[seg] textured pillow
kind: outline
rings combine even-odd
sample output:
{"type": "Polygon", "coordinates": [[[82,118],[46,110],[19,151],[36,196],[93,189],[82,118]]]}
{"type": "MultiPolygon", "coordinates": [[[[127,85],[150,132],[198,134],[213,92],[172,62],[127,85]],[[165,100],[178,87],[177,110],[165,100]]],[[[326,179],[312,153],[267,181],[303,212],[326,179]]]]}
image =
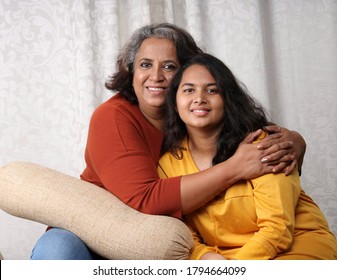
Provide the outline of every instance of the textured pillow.
{"type": "Polygon", "coordinates": [[[14,162],[0,168],[0,208],[12,215],[55,227],[64,228],[74,233],[84,241],[89,248],[108,259],[188,259],[193,245],[193,239],[187,226],[181,221],[175,218],[164,216],[143,214],[127,206],[108,191],[84,181],[32,163],[14,162]]]}

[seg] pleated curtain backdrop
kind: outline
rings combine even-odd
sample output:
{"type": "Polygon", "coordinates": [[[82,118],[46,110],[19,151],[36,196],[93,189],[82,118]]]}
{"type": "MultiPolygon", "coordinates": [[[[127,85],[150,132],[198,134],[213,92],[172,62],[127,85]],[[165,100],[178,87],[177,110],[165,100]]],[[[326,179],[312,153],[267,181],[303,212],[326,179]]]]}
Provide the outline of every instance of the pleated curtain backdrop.
{"type": "MultiPolygon", "coordinates": [[[[274,122],[302,134],[308,146],[303,167],[302,180],[304,190],[314,198],[326,216],[332,230],[337,233],[337,0],[331,0],[115,0],[0,0],[0,165],[17,160],[34,162],[77,177],[85,167],[83,157],[90,117],[94,109],[112,95],[104,87],[105,79],[114,72],[116,57],[120,49],[135,29],[150,23],[167,22],[174,23],[188,30],[194,37],[202,49],[222,59],[248,88],[251,93],[267,108],[274,122]]],[[[0,210],[0,250],[6,259],[27,259],[34,243],[45,227],[41,225],[12,217],[0,210]]]]}

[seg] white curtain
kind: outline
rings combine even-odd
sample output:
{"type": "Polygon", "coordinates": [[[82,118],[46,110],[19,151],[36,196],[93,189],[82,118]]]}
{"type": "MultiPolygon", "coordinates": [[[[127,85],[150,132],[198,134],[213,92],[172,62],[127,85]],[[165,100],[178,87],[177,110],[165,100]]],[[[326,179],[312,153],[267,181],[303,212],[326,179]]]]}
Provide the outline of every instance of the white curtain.
{"type": "MultiPolygon", "coordinates": [[[[274,122],[301,133],[307,142],[307,150],[301,178],[305,191],[313,197],[326,216],[332,230],[337,234],[337,26],[337,0],[144,0],[0,0],[0,166],[15,160],[35,162],[71,175],[78,177],[84,167],[83,157],[89,120],[94,108],[112,95],[104,87],[104,81],[114,70],[116,57],[121,47],[135,29],[149,23],[168,22],[174,23],[188,30],[194,37],[202,49],[215,55],[224,61],[257,99],[267,108],[274,122]]],[[[43,231],[44,226],[33,231],[34,223],[23,224],[22,220],[16,220],[0,210],[0,248],[5,258],[16,259],[27,258],[32,245],[43,231]],[[17,249],[8,248],[17,244],[17,249]],[[32,241],[27,241],[30,234],[32,241]]]]}

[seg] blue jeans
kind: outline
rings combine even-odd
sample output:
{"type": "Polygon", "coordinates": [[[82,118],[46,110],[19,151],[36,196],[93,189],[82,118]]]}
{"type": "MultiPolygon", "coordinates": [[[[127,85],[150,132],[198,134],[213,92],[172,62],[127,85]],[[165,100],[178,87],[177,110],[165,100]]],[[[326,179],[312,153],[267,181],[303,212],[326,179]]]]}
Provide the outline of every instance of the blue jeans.
{"type": "Polygon", "coordinates": [[[30,259],[33,260],[94,260],[103,259],[103,258],[90,250],[84,243],[81,239],[71,232],[60,228],[51,228],[43,234],[37,242],[35,246],[32,251],[30,259]]]}

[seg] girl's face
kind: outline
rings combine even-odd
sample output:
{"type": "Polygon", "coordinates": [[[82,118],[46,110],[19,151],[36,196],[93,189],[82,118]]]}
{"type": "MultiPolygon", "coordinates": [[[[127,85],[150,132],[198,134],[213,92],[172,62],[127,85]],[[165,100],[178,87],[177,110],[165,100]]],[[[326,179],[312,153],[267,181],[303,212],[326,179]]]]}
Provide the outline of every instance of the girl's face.
{"type": "Polygon", "coordinates": [[[137,54],[135,59],[134,66],[133,84],[134,90],[138,99],[140,109],[144,112],[149,112],[149,110],[163,106],[165,101],[165,95],[173,77],[180,65],[177,56],[175,47],[172,41],[167,39],[149,38],[143,41],[137,54]]]}
{"type": "Polygon", "coordinates": [[[183,122],[186,124],[188,130],[194,128],[200,128],[209,130],[212,132],[217,132],[221,126],[224,114],[224,102],[219,92],[214,78],[205,66],[199,65],[192,65],[185,70],[178,88],[176,99],[178,113],[183,122]]]}

